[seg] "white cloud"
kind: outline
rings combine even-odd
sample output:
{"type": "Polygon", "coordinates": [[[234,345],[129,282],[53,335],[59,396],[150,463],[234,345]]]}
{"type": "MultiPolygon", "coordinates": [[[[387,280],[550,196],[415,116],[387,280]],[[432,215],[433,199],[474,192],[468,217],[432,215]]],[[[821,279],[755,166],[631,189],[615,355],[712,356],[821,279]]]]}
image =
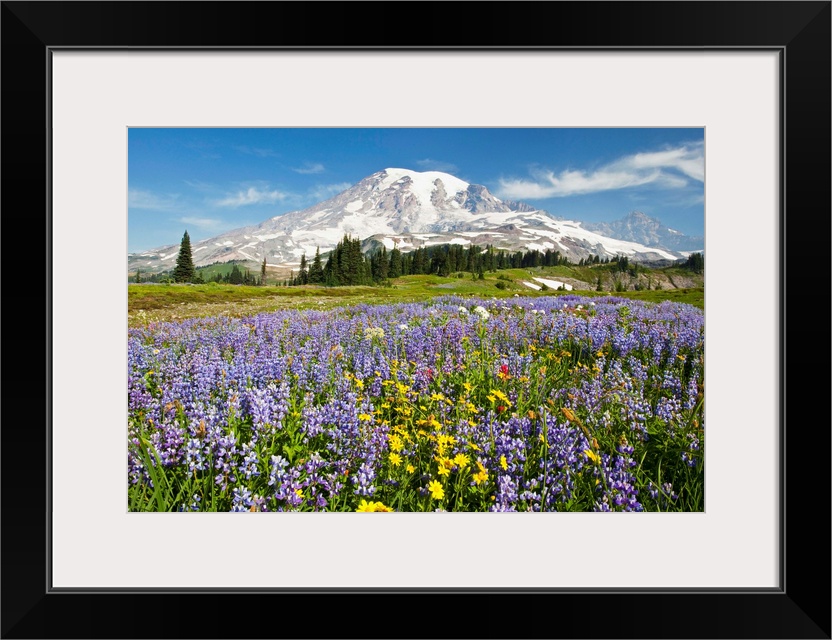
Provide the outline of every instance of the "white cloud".
{"type": "Polygon", "coordinates": [[[704,181],[704,145],[700,143],[689,147],[687,146],[655,152],[634,154],[621,159],[612,165],[623,169],[636,170],[655,168],[661,169],[665,168],[674,169],[693,179],[701,182],[704,181]]]}
{"type": "Polygon", "coordinates": [[[454,174],[458,171],[458,167],[451,163],[439,160],[428,158],[417,160],[416,163],[419,168],[423,170],[438,171],[454,174]]]}
{"type": "Polygon", "coordinates": [[[325,169],[324,165],[320,163],[311,163],[307,162],[301,167],[291,169],[300,174],[316,174],[323,173],[325,169]]]}
{"type": "Polygon", "coordinates": [[[257,204],[273,204],[287,197],[286,194],[276,190],[261,190],[255,187],[249,187],[247,190],[238,192],[215,202],[216,206],[227,207],[236,207],[257,204]]]}
{"type": "Polygon", "coordinates": [[[128,189],[128,207],[131,209],[139,209],[157,211],[175,211],[180,209],[179,194],[156,194],[148,191],[137,189],[128,189]]]}
{"type": "Polygon", "coordinates": [[[215,185],[199,180],[184,180],[183,182],[188,186],[198,191],[204,192],[208,192],[212,191],[216,189],[215,185]]]}
{"type": "Polygon", "coordinates": [[[344,191],[354,185],[348,182],[341,183],[337,183],[324,185],[318,185],[310,190],[308,194],[310,198],[314,199],[316,203],[323,201],[344,191]]]}
{"type": "Polygon", "coordinates": [[[209,231],[213,231],[219,229],[223,224],[221,220],[213,218],[206,218],[190,216],[185,216],[178,219],[178,221],[184,224],[204,230],[209,231]]]}
{"type": "Polygon", "coordinates": [[[521,179],[501,180],[497,195],[504,198],[540,199],[578,195],[652,184],[670,189],[681,188],[689,185],[689,179],[704,182],[704,144],[697,144],[654,152],[636,154],[623,157],[592,172],[577,170],[564,170],[557,174],[553,171],[539,170],[533,172],[533,180],[521,179]]]}
{"type": "Polygon", "coordinates": [[[262,148],[252,147],[245,145],[237,145],[233,147],[238,152],[263,158],[272,157],[280,157],[280,154],[272,149],[268,148],[262,148]]]}

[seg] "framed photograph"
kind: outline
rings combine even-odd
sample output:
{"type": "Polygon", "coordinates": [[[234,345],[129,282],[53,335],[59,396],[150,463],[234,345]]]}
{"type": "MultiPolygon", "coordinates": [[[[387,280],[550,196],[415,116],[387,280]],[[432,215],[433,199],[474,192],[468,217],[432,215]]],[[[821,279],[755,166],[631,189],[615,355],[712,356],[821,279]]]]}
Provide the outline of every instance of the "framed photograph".
{"type": "MultiPolygon", "coordinates": [[[[829,522],[824,514],[829,476],[829,419],[815,398],[827,398],[829,375],[807,374],[828,351],[828,330],[808,331],[798,324],[818,317],[817,305],[798,295],[829,264],[830,170],[830,2],[660,3],[512,3],[448,4],[442,18],[427,3],[300,3],[2,3],[6,324],[3,450],[2,637],[244,637],[281,635],[289,611],[312,637],[339,637],[362,616],[386,635],[437,635],[437,620],[422,620],[420,608],[452,605],[454,635],[613,637],[830,637],[829,522]],[[450,513],[441,468],[425,487],[423,503],[447,511],[368,516],[351,513],[231,514],[294,503],[260,504],[254,496],[228,494],[220,513],[174,513],[160,492],[130,490],[130,473],[150,486],[140,454],[151,450],[140,427],[125,462],[125,434],[146,416],[125,420],[127,371],[140,371],[144,390],[154,372],[126,348],[129,325],[125,278],[183,252],[188,236],[162,241],[168,221],[216,230],[193,238],[198,251],[222,251],[219,234],[235,230],[221,211],[289,197],[279,184],[247,182],[223,164],[223,180],[190,185],[191,192],[142,186],[190,179],[181,169],[232,149],[251,158],[284,151],[279,161],[298,176],[314,176],[340,163],[329,184],[310,180],[296,210],[351,191],[365,166],[344,132],[374,131],[375,144],[409,156],[456,187],[452,161],[428,150],[474,145],[473,132],[538,132],[520,153],[506,142],[485,144],[478,155],[514,153],[536,167],[525,176],[503,175],[502,198],[543,198],[637,182],[660,187],[665,211],[678,210],[684,186],[704,210],[706,431],[703,499],[676,513],[596,513],[603,504],[574,513],[450,513]],[[353,596],[355,621],[319,613],[342,596],[353,596]],[[167,213],[139,228],[127,225],[136,208],[167,213]],[[563,131],[595,133],[549,140],[551,155],[535,152],[545,135],[563,131]],[[283,132],[269,148],[244,132],[283,132]],[[623,133],[664,132],[627,147],[623,133]],[[309,136],[327,131],[327,157],[309,136]],[[453,9],[464,11],[465,29],[454,29],[453,9]],[[177,611],[162,625],[151,612],[177,611]],[[241,616],[228,598],[247,598],[241,616]],[[229,135],[224,147],[204,134],[229,135]],[[178,131],[192,134],[170,145],[178,131]]],[[[291,248],[263,245],[254,258],[293,269],[291,248]]],[[[603,453],[590,438],[580,452],[590,470],[603,453]]],[[[603,419],[565,407],[557,408],[566,422],[603,419]]],[[[508,362],[492,362],[500,382],[521,374],[508,362]]],[[[188,416],[194,443],[205,436],[189,408],[170,406],[188,416]]],[[[381,327],[363,327],[368,344],[381,345],[381,327]]],[[[445,467],[456,474],[470,462],[462,452],[445,467]]],[[[518,397],[493,395],[494,413],[518,397]]],[[[642,505],[611,492],[615,507],[642,505]]],[[[378,180],[404,179],[387,164],[378,180]]],[[[343,510],[363,510],[380,503],[366,501],[343,510]]],[[[151,336],[162,350],[174,338],[151,336]]],[[[244,226],[266,223],[253,212],[244,226]]],[[[413,233],[395,242],[425,242],[413,233]]],[[[511,455],[490,462],[509,468],[511,455]]],[[[468,229],[445,242],[461,244],[468,229]]],[[[534,491],[522,503],[534,512],[534,491]]],[[[427,174],[409,172],[407,185],[427,174]]]]}

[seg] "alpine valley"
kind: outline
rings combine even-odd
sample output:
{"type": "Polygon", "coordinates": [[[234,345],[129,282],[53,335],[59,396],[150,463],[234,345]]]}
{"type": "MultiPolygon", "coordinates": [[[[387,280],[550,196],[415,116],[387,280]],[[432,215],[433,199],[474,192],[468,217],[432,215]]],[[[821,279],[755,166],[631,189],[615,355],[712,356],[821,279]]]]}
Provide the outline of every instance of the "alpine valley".
{"type": "MultiPolygon", "coordinates": [[[[485,186],[468,183],[449,174],[436,171],[419,172],[400,168],[387,168],[363,179],[338,195],[306,209],[288,212],[255,225],[232,230],[191,245],[195,266],[235,261],[257,268],[265,257],[268,266],[296,268],[304,254],[310,259],[318,248],[323,257],[347,235],[362,239],[362,249],[369,252],[382,246],[407,252],[423,246],[450,244],[492,246],[511,251],[552,250],[575,262],[596,254],[602,259],[623,255],[633,262],[667,264],[704,249],[704,238],[687,236],[664,226],[658,221],[640,212],[632,212],[625,218],[612,223],[593,224],[559,218],[524,203],[497,199],[485,186]]],[[[128,272],[158,273],[174,268],[179,248],[178,243],[128,255],[128,272]]]]}

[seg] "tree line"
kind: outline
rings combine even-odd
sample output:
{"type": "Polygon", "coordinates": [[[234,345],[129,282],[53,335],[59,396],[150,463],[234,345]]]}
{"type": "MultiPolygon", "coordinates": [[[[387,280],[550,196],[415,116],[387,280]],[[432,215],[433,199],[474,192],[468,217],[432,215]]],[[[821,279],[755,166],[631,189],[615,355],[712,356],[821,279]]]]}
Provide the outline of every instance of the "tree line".
{"type": "MultiPolygon", "coordinates": [[[[470,273],[473,278],[484,279],[484,273],[505,269],[547,267],[573,264],[557,250],[506,251],[489,244],[485,246],[449,244],[421,247],[406,253],[395,247],[390,251],[384,246],[372,252],[363,252],[361,239],[346,234],[330,253],[324,264],[318,246],[311,262],[302,254],[298,271],[279,284],[290,286],[313,284],[329,286],[349,286],[382,284],[399,277],[409,275],[436,275],[446,277],[453,273],[470,273]]],[[[174,270],[163,274],[143,275],[139,269],[135,277],[136,282],[204,283],[203,275],[194,267],[189,235],[185,230],[174,270]]],[[[249,285],[266,285],[266,260],[264,256],[260,269],[259,277],[248,269],[241,269],[236,263],[228,273],[216,273],[208,282],[249,285]]],[[[597,254],[580,259],[578,266],[589,266],[612,263],[614,270],[636,276],[640,267],[624,256],[602,258],[597,254]]],[[[704,255],[696,252],[680,265],[697,273],[704,272],[704,255]]]]}
{"type": "Polygon", "coordinates": [[[304,254],[297,273],[285,283],[291,285],[318,284],[334,286],[369,285],[383,283],[402,276],[413,275],[436,275],[446,277],[453,273],[469,273],[474,277],[484,277],[484,273],[503,269],[566,265],[572,264],[560,252],[551,250],[543,252],[536,250],[511,252],[488,245],[484,247],[473,245],[467,246],[446,244],[418,248],[406,253],[395,247],[390,250],[383,246],[375,251],[366,253],[362,251],[360,238],[346,234],[330,253],[326,263],[322,266],[319,247],[310,265],[304,254]]]}

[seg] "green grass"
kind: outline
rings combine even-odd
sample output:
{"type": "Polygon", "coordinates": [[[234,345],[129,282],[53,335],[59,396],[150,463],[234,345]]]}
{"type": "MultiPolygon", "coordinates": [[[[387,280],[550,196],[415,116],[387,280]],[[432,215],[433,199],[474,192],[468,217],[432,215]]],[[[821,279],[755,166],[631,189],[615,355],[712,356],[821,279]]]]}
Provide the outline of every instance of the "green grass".
{"type": "MultiPolygon", "coordinates": [[[[327,287],[312,285],[294,287],[229,285],[213,283],[198,285],[168,284],[128,284],[128,317],[132,326],[154,321],[173,321],[187,318],[217,315],[241,316],[289,308],[329,308],[354,304],[382,304],[400,302],[418,302],[444,295],[479,296],[502,298],[515,296],[534,297],[576,294],[591,296],[613,295],[618,297],[654,302],[669,300],[704,308],[704,288],[695,288],[613,292],[597,292],[591,289],[568,291],[547,290],[538,292],[523,285],[521,281],[530,279],[529,269],[514,269],[485,274],[485,280],[472,279],[469,273],[458,279],[454,273],[449,277],[418,275],[401,277],[392,282],[392,286],[369,286],[327,287]],[[505,283],[506,289],[497,288],[497,283],[505,283]]],[[[573,277],[564,272],[571,267],[545,268],[538,273],[542,277],[573,277]]]]}

